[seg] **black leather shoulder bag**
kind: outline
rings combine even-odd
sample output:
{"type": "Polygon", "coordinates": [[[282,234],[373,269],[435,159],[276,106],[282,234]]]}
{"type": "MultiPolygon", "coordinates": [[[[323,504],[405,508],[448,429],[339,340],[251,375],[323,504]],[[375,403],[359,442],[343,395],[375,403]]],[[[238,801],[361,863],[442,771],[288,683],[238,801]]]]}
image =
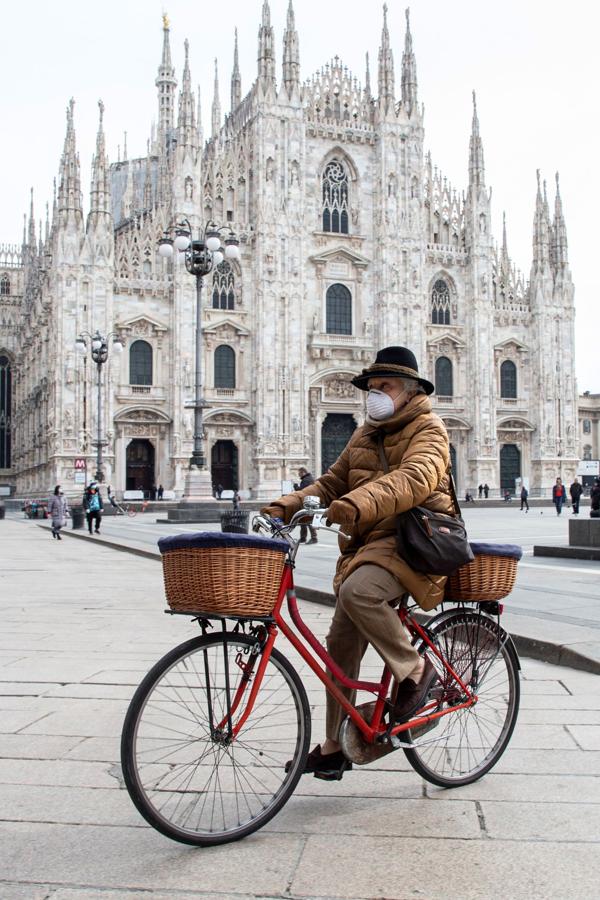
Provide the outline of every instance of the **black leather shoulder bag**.
{"type": "MultiPolygon", "coordinates": [[[[426,574],[441,575],[449,575],[461,566],[471,562],[474,558],[467,536],[466,528],[460,513],[460,508],[456,495],[451,469],[449,467],[448,472],[450,490],[456,512],[455,517],[417,506],[397,516],[396,521],[398,554],[416,571],[426,574]]],[[[378,432],[377,440],[380,459],[385,474],[390,471],[385,452],[382,432],[378,432]]]]}

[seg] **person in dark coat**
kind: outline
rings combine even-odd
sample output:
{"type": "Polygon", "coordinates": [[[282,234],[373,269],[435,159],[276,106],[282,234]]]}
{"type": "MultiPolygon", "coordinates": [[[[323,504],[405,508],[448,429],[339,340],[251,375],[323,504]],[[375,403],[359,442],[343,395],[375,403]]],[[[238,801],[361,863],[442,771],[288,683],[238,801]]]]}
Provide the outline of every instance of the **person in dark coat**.
{"type": "Polygon", "coordinates": [[[583,487],[578,481],[577,477],[575,477],[573,482],[570,486],[569,490],[572,502],[572,512],[575,516],[579,514],[579,505],[581,496],[583,492],[583,487]]]}
{"type": "Polygon", "coordinates": [[[158,489],[157,496],[158,500],[162,500],[163,498],[164,489],[162,484],[159,484],[158,489]]]}
{"type": "Polygon", "coordinates": [[[483,487],[483,490],[485,499],[488,499],[489,491],[489,487],[487,483],[485,483],[483,487]]]}
{"type": "Polygon", "coordinates": [[[520,495],[521,505],[520,510],[522,511],[525,506],[526,512],[530,511],[529,510],[528,497],[528,492],[527,488],[523,485],[521,489],[520,495]]]}
{"type": "Polygon", "coordinates": [[[556,482],[552,490],[552,501],[556,508],[557,516],[561,514],[563,505],[566,501],[567,497],[566,493],[566,489],[560,477],[557,477],[556,482]]]}
{"type": "Polygon", "coordinates": [[[590,516],[596,518],[600,518],[600,479],[596,478],[591,489],[590,495],[591,503],[590,516]]]}
{"type": "Polygon", "coordinates": [[[478,487],[478,495],[479,499],[481,499],[483,495],[483,486],[481,483],[478,487]]]}
{"type": "MultiPolygon", "coordinates": [[[[311,473],[302,466],[298,471],[298,475],[300,479],[299,483],[294,484],[294,491],[301,490],[313,484],[315,480],[311,473]]],[[[317,531],[314,527],[305,525],[300,525],[300,542],[310,544],[317,543],[317,531]],[[307,542],[307,532],[310,529],[311,540],[307,542]]]]}
{"type": "Polygon", "coordinates": [[[89,533],[92,534],[92,526],[95,524],[94,530],[96,534],[100,534],[100,528],[103,504],[98,483],[93,480],[83,494],[83,505],[86,515],[89,533]]]}
{"type": "Polygon", "coordinates": [[[60,530],[66,525],[66,518],[69,513],[67,498],[65,498],[60,485],[56,485],[54,492],[49,504],[48,511],[52,521],[52,534],[55,539],[61,540],[60,530]]]}

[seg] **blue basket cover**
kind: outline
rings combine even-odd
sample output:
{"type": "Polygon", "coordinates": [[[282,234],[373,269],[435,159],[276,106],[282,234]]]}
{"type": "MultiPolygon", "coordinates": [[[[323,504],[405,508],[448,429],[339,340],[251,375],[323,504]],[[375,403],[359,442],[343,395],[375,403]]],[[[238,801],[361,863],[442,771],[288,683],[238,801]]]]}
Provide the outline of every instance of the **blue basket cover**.
{"type": "Polygon", "coordinates": [[[523,553],[522,549],[519,545],[470,542],[470,546],[472,551],[475,556],[480,555],[503,556],[521,560],[523,553]]]}
{"type": "Polygon", "coordinates": [[[159,539],[158,546],[161,554],[167,553],[174,550],[200,548],[204,549],[227,548],[232,550],[248,548],[268,550],[285,553],[291,548],[287,541],[254,535],[232,533],[210,532],[198,532],[173,535],[159,539]]]}

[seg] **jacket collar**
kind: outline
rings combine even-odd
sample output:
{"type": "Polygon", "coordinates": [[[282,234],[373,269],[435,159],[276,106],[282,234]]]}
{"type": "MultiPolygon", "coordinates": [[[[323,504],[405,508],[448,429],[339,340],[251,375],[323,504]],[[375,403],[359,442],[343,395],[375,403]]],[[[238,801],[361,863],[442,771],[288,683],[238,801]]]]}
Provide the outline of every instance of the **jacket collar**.
{"type": "Polygon", "coordinates": [[[416,418],[421,415],[431,413],[431,402],[427,396],[423,394],[417,394],[403,407],[399,410],[391,418],[381,421],[376,421],[367,417],[364,428],[366,433],[374,433],[379,430],[387,434],[399,431],[416,418]]]}

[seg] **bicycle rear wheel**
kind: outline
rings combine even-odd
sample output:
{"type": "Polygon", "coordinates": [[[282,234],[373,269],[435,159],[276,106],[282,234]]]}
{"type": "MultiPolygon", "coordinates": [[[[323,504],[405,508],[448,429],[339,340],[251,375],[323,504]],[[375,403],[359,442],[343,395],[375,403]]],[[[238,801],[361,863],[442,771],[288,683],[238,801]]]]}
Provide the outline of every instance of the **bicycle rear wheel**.
{"type": "MultiPolygon", "coordinates": [[[[436,727],[423,736],[425,740],[436,738],[436,742],[404,751],[409,763],[427,781],[442,787],[451,787],[469,784],[479,779],[495,765],[506,748],[515,726],[518,714],[520,693],[518,657],[508,634],[491,619],[480,613],[459,610],[449,615],[443,615],[436,626],[435,620],[429,628],[440,652],[478,699],[474,705],[440,718],[436,727]]],[[[440,708],[456,705],[464,701],[460,688],[433,654],[428,653],[440,676],[440,684],[433,689],[432,696],[438,695],[440,708]]]]}
{"type": "MultiPolygon", "coordinates": [[[[310,740],[310,712],[305,690],[296,670],[277,650],[273,649],[251,714],[234,741],[228,741],[223,729],[215,734],[215,725],[227,720],[227,682],[231,705],[243,675],[243,666],[257,654],[252,677],[257,671],[261,653],[259,641],[252,636],[230,633],[194,638],[171,651],[153,667],[137,689],[126,715],[121,742],[121,760],[126,787],[137,809],[151,825],[166,836],[184,843],[206,846],[238,840],[265,825],[289,799],[304,769],[310,740]],[[285,762],[292,759],[292,767],[285,773],[285,762]]],[[[244,711],[249,690],[248,686],[232,722],[244,711]]]]}
{"type": "Polygon", "coordinates": [[[127,510],[127,515],[130,517],[135,517],[137,513],[136,509],[132,507],[128,507],[127,510]]]}

